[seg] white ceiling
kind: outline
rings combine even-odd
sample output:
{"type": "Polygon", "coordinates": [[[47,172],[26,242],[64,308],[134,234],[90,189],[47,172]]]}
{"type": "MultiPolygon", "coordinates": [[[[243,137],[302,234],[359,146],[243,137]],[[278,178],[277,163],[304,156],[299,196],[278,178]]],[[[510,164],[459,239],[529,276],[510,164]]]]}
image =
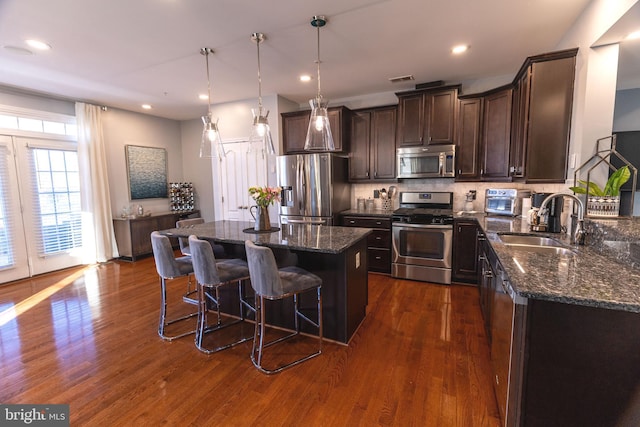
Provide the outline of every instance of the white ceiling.
{"type": "Polygon", "coordinates": [[[415,83],[444,80],[448,83],[515,74],[526,57],[553,50],[590,0],[322,0],[281,0],[277,1],[219,0],[0,0],[0,84],[135,111],[145,102],[154,106],[148,114],[180,120],[197,118],[206,112],[206,101],[198,100],[198,94],[206,92],[205,59],[199,52],[201,47],[212,47],[215,52],[210,58],[213,104],[257,97],[257,52],[249,36],[254,32],[265,32],[267,39],[261,46],[263,95],[279,94],[297,103],[303,103],[316,94],[316,81],[304,84],[297,80],[301,73],[315,75],[316,31],[309,23],[313,15],[327,15],[328,23],[320,32],[322,93],[328,100],[414,88],[415,83]],[[52,50],[22,56],[6,46],[27,48],[23,40],[32,38],[44,40],[52,46],[52,50]],[[465,56],[452,56],[450,48],[459,43],[471,45],[465,56]],[[409,74],[415,75],[415,82],[391,84],[389,78],[409,74]]]}

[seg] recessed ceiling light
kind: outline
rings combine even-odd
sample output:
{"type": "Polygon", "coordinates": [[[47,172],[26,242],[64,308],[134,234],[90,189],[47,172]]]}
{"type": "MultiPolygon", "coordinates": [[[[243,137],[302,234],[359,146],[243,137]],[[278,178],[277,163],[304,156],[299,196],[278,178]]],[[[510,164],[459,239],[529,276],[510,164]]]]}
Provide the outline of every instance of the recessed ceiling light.
{"type": "Polygon", "coordinates": [[[208,95],[206,94],[199,94],[198,97],[201,100],[208,100],[208,95]]]}
{"type": "Polygon", "coordinates": [[[48,44],[44,42],[37,40],[33,39],[29,39],[25,41],[29,46],[35,49],[42,50],[50,50],[51,46],[48,44]]]}
{"type": "Polygon", "coordinates": [[[312,79],[310,75],[302,75],[299,77],[300,81],[304,82],[308,82],[312,79]]]}
{"type": "Polygon", "coordinates": [[[451,51],[452,51],[453,54],[461,54],[467,51],[469,47],[468,45],[456,45],[458,46],[454,46],[451,51]]]}
{"type": "Polygon", "coordinates": [[[148,104],[142,104],[142,108],[146,110],[148,110],[152,109],[152,106],[148,104]]]}
{"type": "Polygon", "coordinates": [[[639,39],[640,37],[640,31],[635,31],[629,34],[625,37],[626,40],[630,40],[639,39]]]}

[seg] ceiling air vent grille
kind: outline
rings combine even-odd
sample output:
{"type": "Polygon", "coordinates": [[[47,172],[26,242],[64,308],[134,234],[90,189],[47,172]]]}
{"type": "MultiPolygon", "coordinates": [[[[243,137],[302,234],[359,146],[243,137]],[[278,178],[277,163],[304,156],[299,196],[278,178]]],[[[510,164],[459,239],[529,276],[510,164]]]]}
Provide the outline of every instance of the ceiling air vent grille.
{"type": "Polygon", "coordinates": [[[403,76],[400,76],[387,79],[392,83],[397,83],[406,81],[410,81],[414,80],[414,76],[412,75],[407,75],[403,76]]]}

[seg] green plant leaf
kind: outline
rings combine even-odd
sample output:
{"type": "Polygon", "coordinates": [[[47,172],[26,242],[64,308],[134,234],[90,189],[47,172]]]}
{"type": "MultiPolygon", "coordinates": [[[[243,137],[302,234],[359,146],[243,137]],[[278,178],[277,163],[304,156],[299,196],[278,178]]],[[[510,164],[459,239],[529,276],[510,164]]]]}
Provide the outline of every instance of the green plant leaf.
{"type": "Polygon", "coordinates": [[[631,175],[628,166],[623,166],[614,172],[609,178],[606,184],[605,189],[605,195],[615,196],[619,195],[620,188],[628,181],[631,175]]]}
{"type": "MultiPolygon", "coordinates": [[[[593,182],[589,182],[588,193],[589,195],[594,196],[603,196],[604,192],[597,184],[593,182]]],[[[587,182],[582,180],[578,180],[579,184],[580,184],[586,188],[587,186],[587,182]]]]}
{"type": "Polygon", "coordinates": [[[584,187],[569,187],[570,190],[577,194],[586,194],[586,188],[584,187]]]}

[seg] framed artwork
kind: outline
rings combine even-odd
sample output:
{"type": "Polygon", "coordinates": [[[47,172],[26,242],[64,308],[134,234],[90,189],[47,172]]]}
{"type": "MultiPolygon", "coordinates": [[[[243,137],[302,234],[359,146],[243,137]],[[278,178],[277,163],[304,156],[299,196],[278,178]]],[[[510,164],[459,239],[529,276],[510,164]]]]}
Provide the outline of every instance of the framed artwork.
{"type": "Polygon", "coordinates": [[[134,200],[156,198],[168,198],[167,179],[167,158],[166,149],[160,148],[130,145],[126,145],[125,149],[129,187],[130,200],[134,200]]]}

